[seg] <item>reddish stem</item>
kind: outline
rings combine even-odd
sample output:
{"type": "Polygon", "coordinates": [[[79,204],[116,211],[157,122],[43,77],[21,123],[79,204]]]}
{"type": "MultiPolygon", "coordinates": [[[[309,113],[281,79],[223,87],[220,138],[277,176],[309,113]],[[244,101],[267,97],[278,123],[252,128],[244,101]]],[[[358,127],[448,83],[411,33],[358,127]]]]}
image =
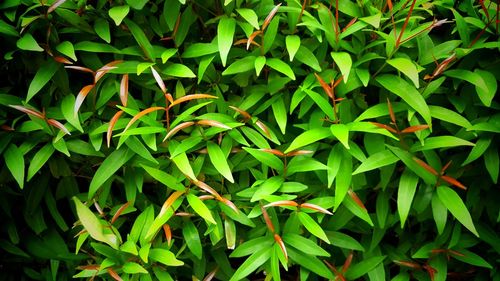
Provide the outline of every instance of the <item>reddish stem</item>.
{"type": "Polygon", "coordinates": [[[408,24],[409,20],[410,16],[411,17],[416,1],[417,0],[413,0],[409,11],[402,28],[396,42],[396,48],[398,48],[400,44],[401,40],[401,39],[406,28],[408,24]]]}

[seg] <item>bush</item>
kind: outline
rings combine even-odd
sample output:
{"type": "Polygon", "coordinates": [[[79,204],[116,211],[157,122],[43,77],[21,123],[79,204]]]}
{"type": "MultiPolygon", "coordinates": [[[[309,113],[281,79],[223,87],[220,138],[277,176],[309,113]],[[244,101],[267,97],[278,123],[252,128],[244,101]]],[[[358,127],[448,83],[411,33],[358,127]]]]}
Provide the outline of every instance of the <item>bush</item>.
{"type": "Polygon", "coordinates": [[[62,280],[76,278],[115,280],[244,280],[308,280],[499,280],[500,229],[498,136],[500,124],[497,81],[500,77],[499,5],[494,1],[307,1],[197,0],[53,1],[9,0],[0,3],[2,44],[0,111],[0,201],[2,221],[0,267],[3,279],[62,280]]]}

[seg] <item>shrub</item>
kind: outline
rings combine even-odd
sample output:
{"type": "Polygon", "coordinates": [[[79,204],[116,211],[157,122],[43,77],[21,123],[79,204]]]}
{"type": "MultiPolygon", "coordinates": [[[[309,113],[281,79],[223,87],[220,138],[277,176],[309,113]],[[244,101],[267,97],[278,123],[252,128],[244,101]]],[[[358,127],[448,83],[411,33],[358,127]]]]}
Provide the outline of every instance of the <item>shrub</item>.
{"type": "Polygon", "coordinates": [[[496,1],[307,1],[197,0],[51,1],[8,0],[1,3],[0,32],[3,38],[0,95],[0,152],[3,157],[0,182],[2,226],[0,268],[5,279],[62,280],[73,278],[120,280],[238,280],[242,279],[307,280],[455,280],[498,280],[500,251],[498,190],[499,158],[497,145],[500,122],[497,83],[499,76],[499,7],[496,1]]]}

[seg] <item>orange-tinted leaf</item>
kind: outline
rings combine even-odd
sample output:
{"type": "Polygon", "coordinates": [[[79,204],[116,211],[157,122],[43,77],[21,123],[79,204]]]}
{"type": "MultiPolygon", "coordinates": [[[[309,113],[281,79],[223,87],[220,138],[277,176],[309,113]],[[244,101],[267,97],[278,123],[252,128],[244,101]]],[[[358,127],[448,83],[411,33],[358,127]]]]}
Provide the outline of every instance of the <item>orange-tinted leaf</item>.
{"type": "Polygon", "coordinates": [[[67,0],[59,0],[55,1],[49,8],[48,7],[47,14],[50,14],[52,12],[58,7],[66,1],[67,0]]]}
{"type": "Polygon", "coordinates": [[[128,94],[129,77],[128,74],[124,74],[121,81],[120,86],[120,99],[122,103],[123,106],[127,106],[128,94]]]}
{"type": "Polygon", "coordinates": [[[343,77],[345,76],[341,75],[334,83],[332,86],[332,89],[336,88],[340,83],[342,80],[343,82],[343,77]]]}
{"type": "Polygon", "coordinates": [[[249,37],[246,43],[247,47],[245,48],[248,50],[250,46],[254,41],[255,37],[260,34],[262,34],[262,31],[260,30],[256,30],[258,31],[254,31],[249,37]]]}
{"type": "Polygon", "coordinates": [[[448,169],[452,162],[452,160],[450,160],[450,162],[449,160],[445,166],[443,166],[443,168],[441,170],[441,175],[445,173],[444,172],[448,169]]]}
{"type": "Polygon", "coordinates": [[[52,58],[57,62],[65,64],[73,64],[73,62],[72,62],[66,58],[60,56],[56,56],[52,58]]]}
{"type": "Polygon", "coordinates": [[[98,264],[90,264],[92,265],[88,265],[78,266],[77,269],[82,270],[99,270],[101,266],[98,264]]]}
{"type": "Polygon", "coordinates": [[[300,205],[301,208],[305,208],[317,211],[326,214],[331,215],[333,214],[329,211],[317,205],[309,203],[304,203],[300,205]]]}
{"type": "Polygon", "coordinates": [[[422,267],[417,263],[413,262],[403,261],[395,260],[394,262],[399,265],[402,266],[403,266],[415,269],[421,269],[422,267]]]}
{"type": "Polygon", "coordinates": [[[427,125],[414,125],[416,126],[412,126],[408,127],[401,131],[401,133],[411,133],[427,129],[430,127],[427,125]]]}
{"type": "Polygon", "coordinates": [[[389,9],[392,13],[393,10],[393,7],[392,0],[387,0],[387,4],[389,8],[389,9]]]}
{"type": "Polygon", "coordinates": [[[27,114],[32,115],[41,119],[44,119],[44,115],[40,112],[36,110],[28,108],[24,106],[16,105],[9,105],[9,107],[11,107],[20,111],[27,114]]]}
{"type": "Polygon", "coordinates": [[[341,32],[343,32],[348,28],[354,24],[357,20],[357,18],[353,18],[342,30],[341,32]]]}
{"type": "Polygon", "coordinates": [[[122,281],[122,278],[111,268],[107,268],[107,271],[110,276],[115,280],[118,281],[122,281]]]}
{"type": "Polygon", "coordinates": [[[333,271],[336,277],[335,277],[334,281],[338,281],[339,280],[344,281],[348,281],[345,278],[332,264],[325,260],[323,260],[323,261],[331,271],[333,271]]]}
{"type": "Polygon", "coordinates": [[[261,210],[266,224],[269,230],[273,233],[275,232],[275,229],[265,208],[261,205],[261,210]]]}
{"type": "Polygon", "coordinates": [[[13,131],[15,130],[11,127],[5,124],[2,124],[0,127],[2,130],[7,131],[13,131]]]}
{"type": "Polygon", "coordinates": [[[199,125],[203,125],[208,126],[221,128],[231,130],[232,128],[220,122],[212,120],[200,120],[196,122],[199,125]]]}
{"type": "Polygon", "coordinates": [[[296,150],[298,151],[294,151],[286,154],[286,156],[292,157],[293,156],[303,155],[310,154],[314,153],[314,151],[306,150],[296,150]]]}
{"type": "Polygon", "coordinates": [[[88,68],[79,66],[75,66],[69,65],[71,66],[63,66],[67,69],[72,69],[84,72],[86,72],[90,73],[94,75],[95,72],[92,70],[88,68]]]}
{"type": "Polygon", "coordinates": [[[266,18],[261,28],[262,32],[265,30],[271,21],[273,17],[274,17],[282,3],[280,3],[274,7],[270,12],[266,18]]]}
{"type": "Polygon", "coordinates": [[[83,103],[84,100],[90,91],[94,88],[95,84],[91,84],[91,85],[84,86],[77,95],[74,107],[74,116],[76,117],[78,113],[79,109],[83,103]]]}
{"type": "Polygon", "coordinates": [[[343,272],[345,273],[349,268],[352,262],[353,256],[353,252],[351,251],[343,265],[342,269],[342,273],[343,272]]]}
{"type": "Polygon", "coordinates": [[[188,101],[198,99],[209,98],[213,99],[217,99],[217,97],[212,95],[204,94],[191,94],[193,95],[188,95],[181,97],[174,101],[169,105],[169,109],[170,108],[178,104],[188,101]]]}
{"type": "Polygon", "coordinates": [[[219,201],[221,202],[232,209],[237,213],[239,213],[239,210],[233,202],[226,198],[222,197],[221,197],[219,201]]]}
{"type": "Polygon", "coordinates": [[[272,202],[264,206],[264,208],[274,207],[279,206],[289,206],[294,207],[298,206],[298,203],[295,202],[290,200],[282,200],[278,201],[272,202]]]}
{"type": "Polygon", "coordinates": [[[195,124],[194,122],[190,121],[188,121],[180,124],[171,129],[167,134],[163,140],[163,142],[167,140],[170,137],[179,131],[195,124]]]}
{"type": "Polygon", "coordinates": [[[169,103],[173,103],[174,101],[172,95],[169,93],[168,93],[164,94],[164,95],[166,99],[169,103]]]}
{"type": "Polygon", "coordinates": [[[72,135],[71,134],[63,124],[58,121],[54,119],[49,119],[48,118],[47,123],[59,129],[65,133],[65,134],[70,135],[72,135]]]}
{"type": "Polygon", "coordinates": [[[151,66],[150,68],[155,79],[160,88],[165,95],[167,92],[166,87],[163,81],[163,80],[157,71],[151,66]]]}
{"type": "Polygon", "coordinates": [[[255,123],[264,133],[266,136],[270,138],[271,137],[270,132],[266,125],[259,120],[258,119],[255,123]]]}
{"type": "Polygon", "coordinates": [[[193,182],[195,183],[194,184],[206,192],[214,196],[216,200],[220,201],[224,203],[224,201],[220,194],[207,184],[202,181],[198,180],[197,180],[193,182]]]}
{"type": "Polygon", "coordinates": [[[193,213],[185,212],[179,212],[175,213],[176,216],[183,217],[193,217],[194,215],[193,213]]]}
{"type": "Polygon", "coordinates": [[[429,265],[427,264],[426,263],[423,267],[428,273],[431,280],[432,281],[434,281],[435,273],[438,271],[429,265]]]}
{"type": "Polygon", "coordinates": [[[165,110],[165,108],[163,107],[151,107],[142,111],[137,114],[131,119],[127,125],[124,130],[124,132],[127,131],[130,126],[136,121],[145,115],[155,111],[161,110],[165,110]]]}
{"type": "Polygon", "coordinates": [[[171,245],[172,235],[170,226],[168,224],[164,224],[162,227],[165,235],[165,237],[167,241],[167,245],[169,246],[171,245]]]}
{"type": "MultiPolygon", "coordinates": [[[[232,44],[235,46],[245,44],[247,44],[248,40],[249,39],[241,39],[236,41],[232,44]]],[[[259,47],[260,47],[260,44],[254,41],[251,41],[251,44],[256,46],[259,47]]]]}
{"type": "Polygon", "coordinates": [[[94,83],[96,83],[108,72],[113,69],[117,68],[116,65],[121,63],[124,61],[120,60],[115,60],[105,65],[97,70],[94,77],[94,83]]]}
{"type": "Polygon", "coordinates": [[[175,191],[169,196],[162,206],[162,207],[158,216],[161,216],[167,212],[168,210],[172,205],[185,191],[175,191]]]}
{"type": "Polygon", "coordinates": [[[199,198],[199,199],[203,201],[207,200],[211,200],[215,198],[214,196],[210,195],[202,195],[197,197],[199,198]]]}
{"type": "Polygon", "coordinates": [[[316,73],[314,73],[314,74],[316,78],[327,95],[332,99],[334,98],[333,91],[327,83],[316,73]]]}
{"type": "Polygon", "coordinates": [[[284,157],[285,155],[284,153],[276,149],[270,149],[267,148],[263,149],[259,149],[262,151],[273,154],[280,157],[284,157]]]}
{"type": "Polygon", "coordinates": [[[110,145],[112,134],[113,129],[116,123],[120,117],[123,113],[123,111],[121,110],[117,112],[116,112],[114,116],[112,118],[109,123],[109,126],[107,130],[107,134],[106,136],[107,142],[107,146],[110,147],[110,145]]]}
{"type": "Polygon", "coordinates": [[[275,233],[274,235],[274,239],[276,243],[278,243],[279,246],[284,255],[286,261],[288,261],[288,257],[286,248],[284,243],[282,239],[279,235],[275,233]]]}
{"type": "Polygon", "coordinates": [[[208,274],[203,280],[204,281],[211,281],[215,276],[218,271],[219,267],[218,266],[208,274]]]}
{"type": "Polygon", "coordinates": [[[451,176],[442,175],[440,178],[445,181],[451,184],[464,190],[468,190],[466,189],[468,188],[454,178],[450,177],[451,176]]]}
{"type": "Polygon", "coordinates": [[[392,105],[388,97],[387,99],[387,103],[390,116],[392,123],[396,124],[396,120],[392,105]]]}
{"type": "Polygon", "coordinates": [[[465,257],[465,254],[463,254],[455,250],[453,250],[449,249],[449,251],[448,249],[449,253],[457,256],[465,257]]]}
{"type": "Polygon", "coordinates": [[[416,157],[413,157],[413,160],[422,167],[434,175],[438,176],[438,172],[432,167],[420,159],[416,157]]]}
{"type": "Polygon", "coordinates": [[[130,201],[126,203],[121,206],[113,216],[111,220],[111,224],[113,224],[123,212],[130,204],[130,201]]]}
{"type": "Polygon", "coordinates": [[[355,203],[363,209],[366,210],[366,208],[361,200],[357,195],[352,189],[349,189],[348,192],[349,196],[355,201],[355,203]]]}
{"type": "Polygon", "coordinates": [[[234,110],[244,117],[245,120],[251,119],[252,117],[249,113],[245,111],[234,106],[230,106],[228,107],[234,110]]]}
{"type": "Polygon", "coordinates": [[[397,131],[393,128],[384,124],[383,124],[376,122],[369,122],[376,126],[380,128],[386,129],[387,130],[393,133],[397,133],[397,131]]]}

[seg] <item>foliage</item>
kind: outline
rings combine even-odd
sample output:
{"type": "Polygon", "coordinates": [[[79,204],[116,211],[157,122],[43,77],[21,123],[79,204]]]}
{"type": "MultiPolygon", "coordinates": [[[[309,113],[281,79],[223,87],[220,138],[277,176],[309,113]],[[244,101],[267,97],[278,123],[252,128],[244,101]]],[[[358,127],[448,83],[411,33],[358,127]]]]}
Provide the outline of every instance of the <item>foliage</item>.
{"type": "Polygon", "coordinates": [[[0,270],[5,279],[66,280],[73,278],[120,280],[238,280],[242,279],[307,280],[453,280],[460,277],[470,280],[500,279],[500,208],[498,202],[500,107],[496,94],[500,75],[499,4],[494,1],[409,0],[405,1],[315,1],[193,0],[57,1],[7,0],[0,3],[1,62],[0,103],[0,201],[2,221],[0,270]]]}

